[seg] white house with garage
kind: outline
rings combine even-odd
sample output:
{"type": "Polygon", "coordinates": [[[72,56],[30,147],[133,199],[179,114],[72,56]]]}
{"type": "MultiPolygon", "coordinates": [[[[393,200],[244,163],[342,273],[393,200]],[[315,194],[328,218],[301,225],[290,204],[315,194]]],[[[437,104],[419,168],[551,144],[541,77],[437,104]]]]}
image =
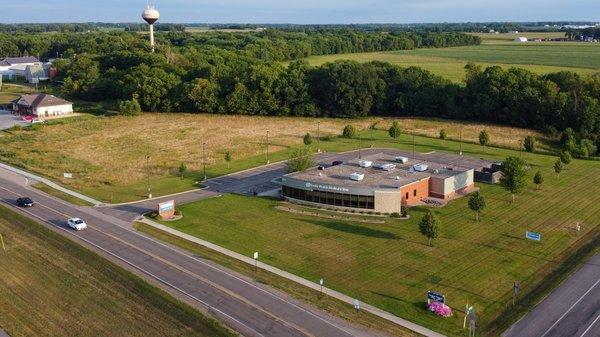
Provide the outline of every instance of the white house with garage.
{"type": "Polygon", "coordinates": [[[30,94],[19,96],[21,97],[12,102],[14,112],[21,115],[27,115],[34,116],[41,119],[61,116],[68,115],[73,113],[73,103],[53,95],[39,93],[41,94],[30,94]]]}
{"type": "Polygon", "coordinates": [[[7,57],[1,60],[0,61],[0,76],[6,77],[10,80],[12,80],[14,76],[25,76],[26,68],[29,66],[41,65],[42,64],[37,57],[29,56],[23,57],[7,57]]]}

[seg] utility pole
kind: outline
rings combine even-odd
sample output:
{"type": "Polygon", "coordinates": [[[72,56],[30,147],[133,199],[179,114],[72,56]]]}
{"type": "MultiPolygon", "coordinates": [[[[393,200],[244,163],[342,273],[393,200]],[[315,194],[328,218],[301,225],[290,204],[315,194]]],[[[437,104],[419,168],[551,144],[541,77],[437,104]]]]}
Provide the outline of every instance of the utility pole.
{"type": "Polygon", "coordinates": [[[320,145],[320,121],[318,121],[317,124],[317,149],[318,147],[317,152],[319,153],[321,152],[320,145]]]}
{"type": "Polygon", "coordinates": [[[269,130],[267,130],[266,137],[266,164],[268,164],[270,163],[269,158],[269,130]]]}
{"type": "Polygon", "coordinates": [[[150,183],[150,166],[149,162],[150,156],[148,155],[146,156],[147,176],[147,191],[148,199],[152,198],[151,188],[150,183]]]}
{"type": "Polygon", "coordinates": [[[202,154],[203,160],[202,158],[203,166],[203,173],[204,177],[203,180],[207,180],[206,169],[206,165],[205,148],[205,142],[203,142],[202,145],[202,154]]]}

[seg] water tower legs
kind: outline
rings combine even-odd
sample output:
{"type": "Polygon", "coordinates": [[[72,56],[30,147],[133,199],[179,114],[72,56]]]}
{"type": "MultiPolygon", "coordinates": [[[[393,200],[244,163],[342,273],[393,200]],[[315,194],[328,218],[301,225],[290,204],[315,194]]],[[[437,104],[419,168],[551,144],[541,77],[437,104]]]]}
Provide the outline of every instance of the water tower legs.
{"type": "Polygon", "coordinates": [[[154,52],[155,50],[154,33],[154,25],[152,24],[149,25],[150,29],[150,37],[151,51],[154,52]]]}

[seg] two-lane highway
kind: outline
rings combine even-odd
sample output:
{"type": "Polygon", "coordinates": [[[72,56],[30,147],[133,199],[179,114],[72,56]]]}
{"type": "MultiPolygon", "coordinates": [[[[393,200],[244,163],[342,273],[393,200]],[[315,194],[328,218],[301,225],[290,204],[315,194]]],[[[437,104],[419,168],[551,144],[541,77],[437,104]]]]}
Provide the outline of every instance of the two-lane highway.
{"type": "Polygon", "coordinates": [[[23,185],[24,179],[16,175],[9,178],[4,173],[0,178],[0,202],[13,206],[17,197],[26,195],[35,200],[37,205],[20,211],[58,230],[68,236],[82,241],[99,252],[150,280],[176,296],[197,307],[206,310],[247,336],[374,336],[379,335],[353,325],[319,311],[280,293],[206,261],[200,259],[178,249],[153,240],[131,229],[130,223],[106,215],[91,208],[74,206],[23,185]],[[65,222],[68,217],[82,217],[88,224],[88,230],[76,232],[67,228],[65,222]]]}

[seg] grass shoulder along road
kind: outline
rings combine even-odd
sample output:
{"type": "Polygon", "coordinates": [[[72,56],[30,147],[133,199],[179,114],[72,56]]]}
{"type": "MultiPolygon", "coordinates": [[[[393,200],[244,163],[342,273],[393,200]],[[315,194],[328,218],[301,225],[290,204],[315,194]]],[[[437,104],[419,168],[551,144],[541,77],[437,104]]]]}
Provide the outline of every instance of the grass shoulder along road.
{"type": "Polygon", "coordinates": [[[43,192],[63,200],[68,202],[74,205],[83,206],[94,206],[94,205],[86,201],[51,187],[46,184],[39,182],[31,186],[43,192]]]}
{"type": "MultiPolygon", "coordinates": [[[[478,184],[487,200],[487,207],[480,222],[475,222],[475,215],[468,210],[467,198],[458,199],[434,210],[442,222],[440,237],[432,248],[418,232],[418,223],[427,208],[412,207],[410,220],[388,219],[385,224],[372,224],[338,220],[286,212],[277,209],[277,200],[230,195],[179,206],[184,216],[182,220],[163,224],[248,256],[259,250],[263,262],[311,280],[325,279],[329,287],[434,330],[453,336],[465,335],[462,329],[462,311],[466,303],[474,305],[481,333],[499,333],[494,328],[497,320],[505,318],[504,311],[512,303],[512,282],[520,282],[523,295],[545,287],[544,281],[574,253],[583,238],[598,231],[597,215],[600,210],[600,161],[574,160],[558,180],[552,169],[556,157],[534,154],[525,154],[509,149],[485,148],[472,144],[463,144],[463,152],[467,155],[499,161],[509,155],[523,156],[530,166],[527,178],[529,182],[538,168],[547,179],[541,188],[527,187],[512,205],[510,194],[497,185],[478,184]],[[427,290],[436,290],[445,294],[455,313],[452,318],[444,319],[427,313],[425,307],[427,290]],[[542,233],[542,243],[527,241],[524,237],[526,229],[542,233]],[[578,221],[583,225],[582,233],[577,233],[573,228],[578,221]]],[[[427,143],[423,139],[417,146],[418,151],[444,150],[457,152],[459,143],[429,139],[427,143]]],[[[392,143],[396,147],[409,150],[412,146],[409,136],[392,143]]]]}
{"type": "Polygon", "coordinates": [[[29,336],[235,336],[230,331],[219,325],[217,321],[206,317],[196,310],[108,260],[31,220],[0,205],[0,233],[3,237],[6,250],[0,250],[0,301],[0,326],[12,337],[29,336]]]}
{"type": "Polygon", "coordinates": [[[183,239],[140,222],[135,222],[134,227],[141,232],[167,243],[186,250],[201,258],[227,268],[246,277],[252,278],[258,282],[272,287],[334,316],[340,317],[352,323],[361,325],[373,330],[382,332],[392,336],[405,337],[418,336],[414,333],[379,317],[366,312],[357,313],[351,305],[338,300],[279,276],[261,269],[256,269],[251,265],[229,257],[193,242],[183,239]]]}

